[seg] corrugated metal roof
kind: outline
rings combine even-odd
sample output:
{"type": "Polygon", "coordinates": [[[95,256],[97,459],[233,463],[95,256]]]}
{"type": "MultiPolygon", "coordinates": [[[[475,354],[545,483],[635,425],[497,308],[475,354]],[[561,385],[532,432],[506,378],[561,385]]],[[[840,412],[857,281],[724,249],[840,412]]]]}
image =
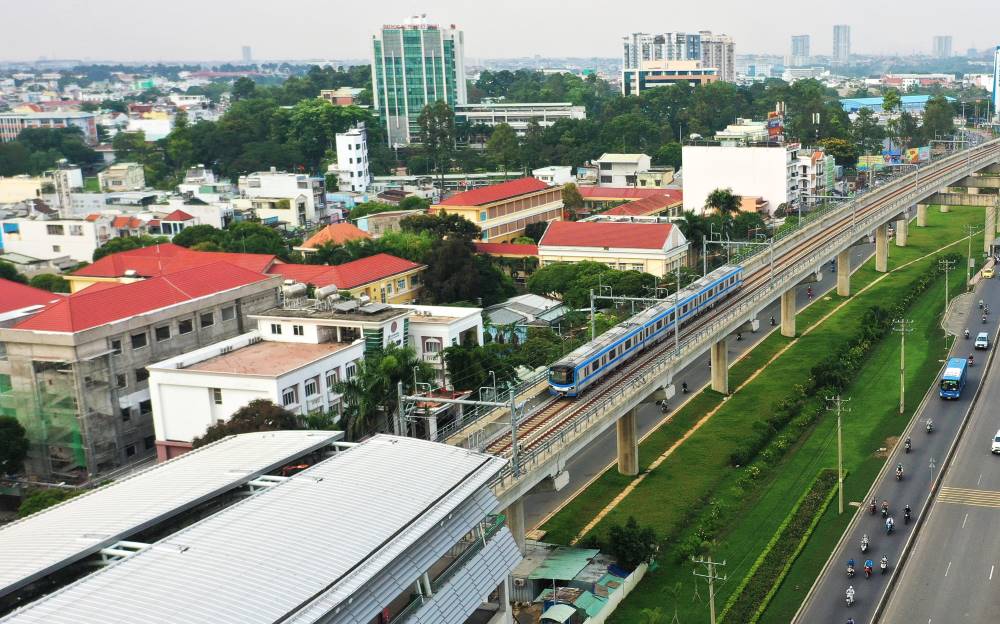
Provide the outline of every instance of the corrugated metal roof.
{"type": "Polygon", "coordinates": [[[166,462],[123,478],[20,520],[0,527],[0,597],[146,528],[154,526],[185,510],[279,467],[290,461],[343,437],[341,432],[313,431],[281,431],[247,434],[229,437],[166,462]]]}
{"type": "Polygon", "coordinates": [[[529,576],[530,579],[544,579],[571,580],[585,568],[592,559],[598,555],[600,551],[596,549],[585,549],[557,546],[529,576]]]}
{"type": "MultiPolygon", "coordinates": [[[[411,555],[423,547],[427,537],[451,529],[467,532],[468,528],[452,526],[454,514],[470,517],[471,510],[496,503],[487,486],[506,461],[461,448],[414,439],[379,435],[163,539],[142,552],[110,566],[29,605],[5,618],[4,622],[44,622],[48,624],[83,624],[128,621],[140,614],[143,620],[161,622],[247,623],[310,622],[328,614],[341,615],[341,609],[357,614],[362,604],[390,584],[382,570],[411,562],[411,555]]],[[[368,621],[346,616],[346,621],[368,621]]]]}

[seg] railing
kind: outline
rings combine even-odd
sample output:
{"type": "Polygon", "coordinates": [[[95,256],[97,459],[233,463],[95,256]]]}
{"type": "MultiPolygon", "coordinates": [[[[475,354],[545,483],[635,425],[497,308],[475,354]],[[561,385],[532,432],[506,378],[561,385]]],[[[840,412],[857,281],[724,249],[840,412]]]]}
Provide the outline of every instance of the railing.
{"type": "MultiPolygon", "coordinates": [[[[775,274],[752,293],[682,340],[676,350],[668,350],[638,371],[623,371],[605,382],[615,389],[576,415],[557,432],[531,449],[519,450],[517,465],[507,464],[493,483],[494,492],[502,492],[549,458],[555,449],[560,449],[624,402],[648,395],[650,383],[670,370],[675,369],[687,359],[698,356],[721,335],[729,333],[733,326],[745,322],[747,318],[787,289],[789,283],[796,283],[827,261],[831,255],[830,248],[849,247],[863,232],[869,232],[885,220],[886,215],[901,212],[914,203],[915,199],[930,193],[943,184],[938,180],[916,186],[914,190],[861,217],[856,216],[850,227],[819,243],[812,251],[789,267],[775,274]]],[[[895,184],[889,183],[854,198],[849,202],[834,205],[780,237],[785,242],[792,233],[803,234],[802,239],[807,239],[815,234],[812,230],[828,231],[830,225],[825,218],[837,211],[837,219],[848,213],[856,214],[861,209],[898,188],[895,184]]],[[[964,175],[973,170],[997,159],[997,155],[983,156],[981,146],[957,153],[938,161],[937,165],[949,164],[961,158],[967,158],[968,166],[954,175],[964,175]],[[972,152],[980,152],[977,159],[972,152]]],[[[759,269],[768,264],[759,251],[744,261],[744,269],[759,269]]],[[[915,184],[914,173],[896,181],[915,184]]]]}
{"type": "MultiPolygon", "coordinates": [[[[462,418],[438,429],[436,441],[443,441],[475,425],[485,417],[494,413],[501,408],[482,406],[478,406],[473,409],[463,412],[462,418]]],[[[524,396],[528,391],[539,383],[547,379],[547,370],[530,376],[514,387],[513,392],[519,396],[524,396]]],[[[498,389],[497,397],[492,401],[502,403],[509,403],[511,390],[507,389],[498,389]]]]}
{"type": "MultiPolygon", "coordinates": [[[[502,529],[505,523],[505,516],[498,514],[487,517],[482,526],[482,534],[469,542],[467,547],[431,582],[432,591],[436,592],[460,569],[475,555],[483,549],[488,541],[502,529]]],[[[425,603],[424,595],[419,595],[409,603],[392,618],[389,624],[400,624],[417,611],[425,603]]]]}

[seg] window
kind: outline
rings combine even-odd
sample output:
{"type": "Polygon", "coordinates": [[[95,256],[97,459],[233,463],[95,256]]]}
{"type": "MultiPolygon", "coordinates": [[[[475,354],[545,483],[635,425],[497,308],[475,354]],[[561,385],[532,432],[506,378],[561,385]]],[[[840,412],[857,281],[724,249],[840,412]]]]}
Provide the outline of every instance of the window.
{"type": "Polygon", "coordinates": [[[297,389],[296,385],[291,387],[287,388],[282,391],[282,402],[283,406],[288,406],[296,404],[298,402],[297,397],[297,389]]]}
{"type": "Polygon", "coordinates": [[[115,378],[116,382],[116,388],[125,388],[127,385],[127,375],[123,373],[121,374],[116,374],[115,378]]]}
{"type": "Polygon", "coordinates": [[[138,368],[133,372],[135,372],[136,382],[141,382],[147,380],[149,376],[148,370],[144,368],[138,368]]]}
{"type": "Polygon", "coordinates": [[[386,290],[387,294],[391,295],[393,292],[393,286],[391,282],[387,282],[386,285],[386,290]]]}
{"type": "Polygon", "coordinates": [[[201,314],[200,319],[200,324],[202,328],[210,327],[210,326],[214,325],[214,312],[209,312],[201,314]]]}
{"type": "Polygon", "coordinates": [[[55,252],[61,252],[61,246],[59,245],[52,245],[52,251],[55,252]]]}
{"type": "Polygon", "coordinates": [[[155,327],[155,337],[157,342],[161,342],[167,340],[171,337],[171,330],[169,325],[163,325],[165,326],[155,327]]]}
{"type": "Polygon", "coordinates": [[[345,379],[348,380],[353,379],[356,375],[357,366],[353,361],[345,366],[345,379]]]}
{"type": "Polygon", "coordinates": [[[293,325],[293,335],[298,336],[303,336],[304,334],[304,326],[300,325],[293,325]]]}
{"type": "Polygon", "coordinates": [[[129,422],[131,419],[131,407],[121,408],[120,414],[122,422],[129,422]]]}
{"type": "Polygon", "coordinates": [[[222,394],[222,388],[210,388],[210,390],[213,402],[216,405],[222,405],[223,401],[222,394]]]}
{"type": "Polygon", "coordinates": [[[146,347],[148,343],[148,335],[144,332],[139,333],[131,335],[131,345],[132,349],[140,349],[146,347]]]}
{"type": "Polygon", "coordinates": [[[193,330],[193,323],[192,319],[185,319],[178,322],[178,334],[184,334],[191,333],[193,330]]]}
{"type": "Polygon", "coordinates": [[[121,355],[122,351],[122,341],[119,339],[115,339],[111,341],[111,349],[113,355],[121,355]]]}
{"type": "Polygon", "coordinates": [[[56,235],[60,236],[64,235],[64,226],[60,224],[47,224],[47,233],[50,235],[56,235]]]}
{"type": "Polygon", "coordinates": [[[405,278],[397,280],[397,292],[400,292],[406,289],[406,282],[405,278]]]}
{"type": "Polygon", "coordinates": [[[270,332],[274,335],[280,335],[282,332],[282,328],[281,324],[273,323],[270,326],[270,332]]]}
{"type": "Polygon", "coordinates": [[[144,446],[145,450],[150,450],[154,448],[155,444],[155,436],[146,436],[144,439],[144,446]]]}
{"type": "Polygon", "coordinates": [[[417,287],[420,283],[420,276],[415,274],[416,275],[410,276],[410,287],[413,288],[417,287]]]}
{"type": "Polygon", "coordinates": [[[318,376],[313,378],[309,379],[305,382],[305,394],[307,397],[314,396],[319,394],[319,380],[318,376]]]}
{"type": "Polygon", "coordinates": [[[73,236],[83,236],[83,229],[82,225],[70,225],[69,233],[73,236]]]}
{"type": "Polygon", "coordinates": [[[427,340],[424,344],[424,353],[438,353],[441,349],[441,342],[438,340],[427,340]]]}
{"type": "Polygon", "coordinates": [[[603,184],[611,184],[613,180],[611,176],[601,176],[599,181],[603,184]]]}
{"type": "Polygon", "coordinates": [[[332,393],[336,391],[335,386],[339,381],[339,369],[332,369],[326,372],[325,377],[326,385],[328,392],[332,393]]]}
{"type": "Polygon", "coordinates": [[[221,313],[221,317],[222,321],[226,321],[234,319],[236,315],[235,306],[230,306],[222,308],[221,313]]]}
{"type": "Polygon", "coordinates": [[[133,457],[136,453],[136,449],[134,444],[132,445],[128,445],[125,449],[125,453],[126,457],[133,457]]]}
{"type": "Polygon", "coordinates": [[[139,405],[140,413],[142,415],[150,414],[152,411],[152,407],[151,400],[145,400],[141,401],[139,405]]]}

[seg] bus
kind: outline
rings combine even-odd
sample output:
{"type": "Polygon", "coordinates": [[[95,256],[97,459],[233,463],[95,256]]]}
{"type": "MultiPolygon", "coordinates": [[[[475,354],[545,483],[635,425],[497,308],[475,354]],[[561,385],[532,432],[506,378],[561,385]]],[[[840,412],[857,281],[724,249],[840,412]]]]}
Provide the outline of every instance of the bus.
{"type": "Polygon", "coordinates": [[[965,386],[967,377],[967,360],[964,358],[950,358],[947,363],[940,382],[940,387],[939,394],[942,399],[956,399],[960,398],[961,393],[965,386]]]}

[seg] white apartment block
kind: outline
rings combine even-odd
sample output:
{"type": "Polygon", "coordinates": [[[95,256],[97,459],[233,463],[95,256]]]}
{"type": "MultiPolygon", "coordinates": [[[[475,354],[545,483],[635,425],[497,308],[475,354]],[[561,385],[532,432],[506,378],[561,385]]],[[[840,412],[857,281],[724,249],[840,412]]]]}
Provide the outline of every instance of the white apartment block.
{"type": "Polygon", "coordinates": [[[719,79],[726,82],[735,82],[736,77],[735,64],[735,47],[733,38],[725,34],[714,34],[709,31],[700,31],[702,66],[710,68],[717,68],[719,79]]]}
{"type": "Polygon", "coordinates": [[[271,322],[267,322],[266,339],[256,330],[148,366],[154,428],[158,445],[178,446],[190,443],[215,423],[227,421],[238,410],[254,400],[264,399],[302,416],[317,412],[334,414],[338,419],[341,413],[341,396],[335,389],[336,383],[353,377],[364,354],[364,342],[361,338],[348,342],[321,342],[293,341],[295,331],[304,331],[304,326],[291,322],[277,325],[286,330],[277,335],[270,331],[271,322]]]}
{"type": "Polygon", "coordinates": [[[106,192],[129,191],[140,191],[146,187],[143,165],[136,163],[117,163],[98,173],[98,178],[101,190],[106,192]]]}
{"type": "Polygon", "coordinates": [[[264,222],[284,222],[294,226],[305,226],[324,223],[328,220],[324,180],[320,178],[313,178],[304,174],[281,172],[272,167],[270,171],[253,173],[239,178],[240,199],[234,200],[234,206],[239,209],[251,211],[264,222]]]}
{"type": "Polygon", "coordinates": [[[735,194],[745,197],[757,197],[767,202],[768,214],[773,214],[784,203],[790,211],[806,195],[825,193],[830,186],[833,167],[821,150],[803,150],[798,143],[767,146],[718,145],[684,145],[683,150],[683,182],[684,210],[702,214],[705,210],[705,202],[709,194],[716,189],[731,189],[735,194]]]}
{"type": "Polygon", "coordinates": [[[435,367],[439,371],[444,372],[443,350],[449,347],[459,345],[478,346],[483,344],[483,330],[482,309],[450,306],[438,306],[401,304],[395,307],[411,310],[408,343],[419,358],[435,367]]]}
{"type": "Polygon", "coordinates": [[[489,103],[456,105],[455,111],[456,121],[470,126],[481,125],[492,127],[502,124],[509,124],[517,135],[523,137],[533,121],[541,127],[547,127],[562,119],[586,120],[586,107],[576,106],[569,102],[535,103],[489,103]]]}
{"type": "Polygon", "coordinates": [[[359,124],[346,132],[336,134],[336,142],[337,162],[336,169],[338,176],[339,191],[365,192],[372,180],[370,173],[366,130],[363,124],[359,124]]]}
{"type": "Polygon", "coordinates": [[[54,111],[55,112],[7,113],[0,113],[0,142],[7,142],[14,141],[23,129],[30,128],[59,128],[74,127],[80,129],[86,142],[91,145],[97,144],[98,140],[96,124],[96,114],[87,112],[76,112],[54,111]]]}
{"type": "Polygon", "coordinates": [[[553,165],[532,170],[532,176],[546,183],[551,186],[561,185],[575,181],[575,177],[572,166],[557,166],[553,165]]]}
{"type": "Polygon", "coordinates": [[[626,154],[606,153],[592,163],[598,168],[598,186],[630,187],[638,186],[638,174],[649,171],[651,166],[651,157],[644,154],[626,154]]]}
{"type": "Polygon", "coordinates": [[[5,253],[15,253],[42,260],[49,260],[68,257],[77,262],[91,262],[94,250],[116,236],[110,216],[91,221],[80,219],[36,219],[23,217],[0,221],[0,235],[5,253]]]}

